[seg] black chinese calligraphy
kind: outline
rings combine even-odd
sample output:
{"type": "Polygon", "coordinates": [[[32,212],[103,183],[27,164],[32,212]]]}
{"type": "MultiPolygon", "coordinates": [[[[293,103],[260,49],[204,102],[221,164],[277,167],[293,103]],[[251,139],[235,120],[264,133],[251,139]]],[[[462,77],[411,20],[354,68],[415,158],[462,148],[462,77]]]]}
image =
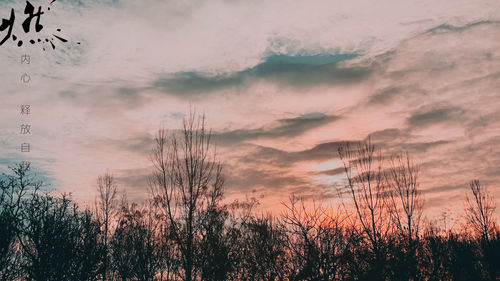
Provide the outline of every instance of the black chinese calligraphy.
{"type": "MultiPolygon", "coordinates": [[[[15,14],[14,9],[11,9],[10,18],[8,19],[2,19],[2,23],[0,26],[0,32],[2,32],[6,30],[8,27],[7,34],[0,42],[0,46],[2,45],[11,37],[15,19],[15,14]]],[[[14,39],[13,39],[15,42],[16,38],[17,37],[13,36],[14,39]]]]}
{"type": "Polygon", "coordinates": [[[43,29],[43,25],[40,24],[40,16],[45,13],[41,11],[41,5],[38,9],[37,13],[34,13],[35,9],[35,8],[28,0],[24,11],[24,14],[28,15],[28,16],[24,21],[22,24],[23,29],[25,33],[29,33],[32,19],[36,18],[35,32],[39,32],[43,29]]]}
{"type": "MultiPolygon", "coordinates": [[[[52,0],[49,5],[45,10],[41,6],[35,7],[30,1],[26,1],[26,5],[23,12],[25,17],[21,25],[24,32],[25,33],[17,36],[13,33],[16,20],[16,13],[14,9],[11,9],[9,18],[2,18],[0,29],[0,47],[10,39],[14,42],[17,42],[17,46],[22,47],[25,41],[33,45],[37,43],[41,44],[44,51],[46,50],[46,45],[50,45],[51,49],[56,49],[55,39],[59,42],[66,43],[69,41],[60,35],[54,34],[61,32],[62,28],[56,28],[54,32],[45,32],[44,35],[39,33],[44,29],[44,25],[41,24],[42,20],[42,15],[46,15],[50,10],[50,6],[57,0],[52,0]],[[33,24],[35,28],[32,28],[33,24]]],[[[80,45],[80,42],[76,43],[80,45]]]]}

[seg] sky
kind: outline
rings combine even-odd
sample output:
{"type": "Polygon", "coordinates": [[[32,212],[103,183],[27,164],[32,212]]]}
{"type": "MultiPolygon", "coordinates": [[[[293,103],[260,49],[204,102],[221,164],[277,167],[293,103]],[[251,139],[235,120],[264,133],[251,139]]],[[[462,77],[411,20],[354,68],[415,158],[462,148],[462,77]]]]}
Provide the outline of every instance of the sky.
{"type": "Polygon", "coordinates": [[[44,27],[39,33],[22,34],[21,23],[26,2],[1,0],[0,18],[8,18],[12,7],[17,14],[13,31],[27,40],[21,48],[11,39],[0,46],[0,80],[0,171],[18,161],[29,160],[51,189],[70,193],[81,202],[92,202],[96,194],[96,178],[107,171],[113,173],[121,190],[126,190],[129,199],[141,201],[147,194],[147,178],[153,168],[149,157],[158,128],[178,129],[191,108],[205,115],[214,136],[219,158],[225,165],[226,198],[258,197],[264,210],[275,210],[292,194],[326,202],[338,202],[336,189],[345,183],[336,148],[344,142],[370,139],[386,155],[408,152],[420,166],[420,187],[426,200],[426,214],[436,216],[447,210],[461,212],[469,180],[480,179],[496,198],[500,198],[500,7],[496,1],[388,1],[296,1],[286,0],[264,1],[221,0],[217,1],[103,0],[29,1],[46,12],[39,18],[44,27]],[[24,103],[31,106],[30,115],[21,115],[19,109],[24,103]],[[22,124],[30,124],[30,134],[19,134],[22,124]],[[30,65],[20,63],[22,54],[30,54],[30,65]],[[22,142],[30,143],[30,153],[20,152],[22,142]],[[24,72],[31,76],[29,84],[19,81],[24,72]],[[29,36],[42,39],[42,43],[28,44],[29,36]],[[43,38],[52,38],[56,49],[43,42],[43,38]],[[68,40],[64,42],[53,38],[54,33],[68,40]]]}

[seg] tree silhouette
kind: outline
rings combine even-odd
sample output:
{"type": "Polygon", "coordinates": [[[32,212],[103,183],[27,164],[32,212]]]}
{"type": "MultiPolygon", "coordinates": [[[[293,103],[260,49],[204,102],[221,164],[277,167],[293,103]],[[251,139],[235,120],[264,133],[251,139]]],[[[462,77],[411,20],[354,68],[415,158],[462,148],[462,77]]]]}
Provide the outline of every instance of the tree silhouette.
{"type": "Polygon", "coordinates": [[[396,156],[391,158],[390,168],[386,175],[389,195],[389,209],[391,218],[397,232],[403,239],[395,245],[399,248],[398,256],[398,263],[402,265],[399,276],[407,275],[404,280],[412,280],[418,275],[417,242],[420,232],[421,220],[423,209],[423,199],[420,192],[418,178],[419,166],[414,164],[408,153],[396,156]]]}
{"type": "Polygon", "coordinates": [[[145,206],[138,206],[135,204],[129,205],[126,201],[122,203],[120,218],[116,229],[110,241],[112,252],[113,267],[116,272],[118,277],[122,280],[130,280],[151,281],[160,269],[160,257],[156,249],[160,247],[157,235],[157,223],[154,219],[154,214],[145,206]]]}
{"type": "MultiPolygon", "coordinates": [[[[467,221],[480,239],[483,255],[485,265],[489,271],[490,279],[494,281],[500,266],[500,257],[498,245],[496,245],[497,251],[494,251],[495,246],[492,242],[492,238],[498,235],[496,227],[496,219],[494,215],[495,209],[496,207],[493,198],[485,186],[481,184],[479,180],[474,180],[469,183],[470,193],[466,197],[466,209],[465,209],[467,221]]],[[[498,237],[495,238],[498,242],[498,237]]]]}
{"type": "Polygon", "coordinates": [[[60,280],[96,280],[98,267],[102,256],[99,256],[98,246],[97,225],[92,222],[87,214],[79,212],[78,207],[65,196],[59,198],[48,195],[37,195],[28,200],[24,201],[23,214],[24,225],[22,229],[22,236],[20,243],[25,263],[23,265],[26,276],[29,280],[45,281],[60,280]]]}
{"type": "Polygon", "coordinates": [[[387,218],[389,217],[388,208],[387,192],[388,192],[383,169],[383,158],[380,152],[376,150],[370,139],[366,141],[358,143],[357,147],[353,148],[348,144],[339,148],[339,155],[344,165],[344,169],[347,180],[347,189],[353,203],[357,219],[353,224],[361,226],[361,231],[365,236],[373,254],[372,258],[371,275],[372,280],[384,280],[384,267],[386,263],[385,243],[390,231],[391,225],[387,218]]]}
{"type": "Polygon", "coordinates": [[[345,239],[343,225],[344,220],[339,213],[332,213],[332,211],[320,205],[313,204],[309,209],[303,199],[292,196],[288,204],[284,204],[286,208],[286,212],[281,215],[281,220],[284,225],[287,232],[287,247],[289,251],[290,258],[289,262],[292,269],[291,280],[331,280],[336,279],[340,274],[341,264],[341,258],[350,246],[347,239],[345,239]]]}
{"type": "MultiPolygon", "coordinates": [[[[116,185],[112,174],[106,173],[97,179],[99,195],[93,210],[83,209],[66,194],[59,195],[40,191],[43,184],[32,172],[29,162],[13,165],[7,174],[0,175],[0,281],[98,281],[133,280],[137,281],[194,280],[290,281],[307,280],[311,281],[338,280],[346,281],[455,280],[500,281],[500,231],[496,224],[494,198],[478,180],[471,181],[465,205],[465,220],[462,228],[451,228],[439,221],[423,221],[423,201],[419,189],[419,168],[408,155],[382,155],[368,139],[354,147],[347,145],[338,150],[346,177],[346,184],[339,194],[347,194],[351,204],[344,200],[338,205],[327,206],[292,195],[280,215],[264,214],[256,208],[259,202],[254,198],[224,202],[222,166],[218,159],[203,117],[191,113],[184,121],[182,130],[169,132],[160,129],[156,137],[151,159],[155,170],[149,180],[150,197],[142,203],[129,202],[124,194],[120,205],[116,197],[116,185]]],[[[449,208],[445,216],[452,217],[453,213],[449,208]]]]}
{"type": "Polygon", "coordinates": [[[31,172],[31,164],[28,162],[22,162],[9,168],[11,174],[2,174],[0,178],[0,271],[0,280],[15,280],[21,273],[19,252],[15,250],[18,245],[17,239],[20,235],[20,229],[22,226],[22,220],[21,216],[23,209],[23,200],[36,193],[41,188],[42,184],[31,172]]]}
{"type": "Polygon", "coordinates": [[[465,208],[468,223],[472,226],[474,230],[480,237],[486,241],[489,241],[495,229],[495,220],[494,216],[495,206],[493,199],[485,186],[481,185],[480,180],[472,180],[469,185],[471,195],[467,195],[466,200],[467,207],[465,208]]]}
{"type": "Polygon", "coordinates": [[[244,223],[242,231],[242,246],[240,249],[244,254],[238,278],[240,280],[285,280],[288,272],[288,268],[285,245],[286,241],[286,233],[276,222],[271,216],[263,216],[261,217],[251,217],[244,223]]]}
{"type": "Polygon", "coordinates": [[[156,137],[156,144],[152,154],[152,159],[155,169],[151,184],[157,202],[163,211],[168,221],[171,235],[180,253],[182,268],[180,276],[183,280],[190,281],[197,278],[199,271],[195,266],[195,256],[202,231],[203,222],[207,219],[208,210],[216,209],[222,197],[223,189],[222,165],[218,162],[211,141],[211,135],[206,128],[205,118],[192,112],[188,117],[184,119],[182,133],[173,132],[169,137],[166,130],[160,130],[156,137]]]}
{"type": "Polygon", "coordinates": [[[110,252],[109,247],[110,227],[113,219],[116,213],[117,203],[116,197],[117,187],[113,175],[107,172],[103,175],[98,177],[97,184],[98,195],[98,199],[96,203],[96,212],[97,218],[102,228],[102,241],[105,253],[103,262],[102,267],[101,273],[103,280],[107,280],[107,276],[110,252]]]}

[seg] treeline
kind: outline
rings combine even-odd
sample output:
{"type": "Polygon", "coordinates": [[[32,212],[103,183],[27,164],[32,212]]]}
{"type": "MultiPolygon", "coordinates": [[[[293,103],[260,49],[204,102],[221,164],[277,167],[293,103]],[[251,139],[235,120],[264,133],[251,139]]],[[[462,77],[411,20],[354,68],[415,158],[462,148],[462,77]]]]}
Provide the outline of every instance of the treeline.
{"type": "Polygon", "coordinates": [[[217,159],[204,119],[191,114],[184,122],[182,130],[170,133],[159,130],[151,156],[154,169],[148,183],[149,199],[141,204],[130,203],[117,189],[113,176],[107,173],[97,179],[98,196],[92,208],[82,209],[67,195],[56,195],[43,191],[43,185],[32,172],[29,162],[17,164],[0,178],[0,280],[74,281],[97,280],[371,280],[497,280],[500,276],[500,230],[496,227],[494,200],[479,180],[470,182],[462,228],[454,231],[444,229],[437,223],[424,221],[422,214],[424,202],[418,184],[419,168],[407,154],[391,157],[384,156],[368,141],[353,145],[347,144],[338,151],[345,168],[346,184],[337,192],[343,203],[333,207],[307,202],[292,195],[279,216],[257,214],[254,207],[259,203],[254,199],[224,203],[224,179],[222,165],[217,159]]]}

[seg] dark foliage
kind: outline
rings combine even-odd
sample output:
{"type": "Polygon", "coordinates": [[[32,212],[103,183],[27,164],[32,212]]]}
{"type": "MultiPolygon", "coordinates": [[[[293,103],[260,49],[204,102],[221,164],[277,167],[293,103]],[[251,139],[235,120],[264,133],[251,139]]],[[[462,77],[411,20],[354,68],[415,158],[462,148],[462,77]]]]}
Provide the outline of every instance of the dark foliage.
{"type": "Polygon", "coordinates": [[[348,182],[347,190],[354,207],[345,209],[345,204],[335,208],[305,202],[293,196],[280,216],[259,215],[252,209],[258,202],[254,199],[224,205],[222,167],[209,152],[209,136],[201,119],[201,133],[193,133],[197,125],[192,118],[185,125],[183,135],[172,137],[173,150],[167,150],[167,135],[161,132],[157,139],[154,162],[156,167],[151,183],[151,199],[140,205],[130,203],[124,198],[119,207],[115,199],[116,189],[110,174],[100,178],[101,198],[95,211],[83,210],[66,195],[56,195],[40,191],[42,185],[31,172],[29,163],[17,165],[0,177],[0,281],[21,280],[52,281],[125,280],[151,281],[156,280],[262,280],[266,281],[279,280],[371,280],[458,280],[498,280],[500,276],[500,231],[495,223],[493,199],[478,180],[470,183],[472,196],[467,200],[466,217],[461,231],[442,230],[433,223],[422,224],[420,218],[422,202],[418,190],[417,171],[408,156],[395,158],[386,175],[374,148],[369,143],[360,145],[358,152],[342,151],[348,182]]]}

